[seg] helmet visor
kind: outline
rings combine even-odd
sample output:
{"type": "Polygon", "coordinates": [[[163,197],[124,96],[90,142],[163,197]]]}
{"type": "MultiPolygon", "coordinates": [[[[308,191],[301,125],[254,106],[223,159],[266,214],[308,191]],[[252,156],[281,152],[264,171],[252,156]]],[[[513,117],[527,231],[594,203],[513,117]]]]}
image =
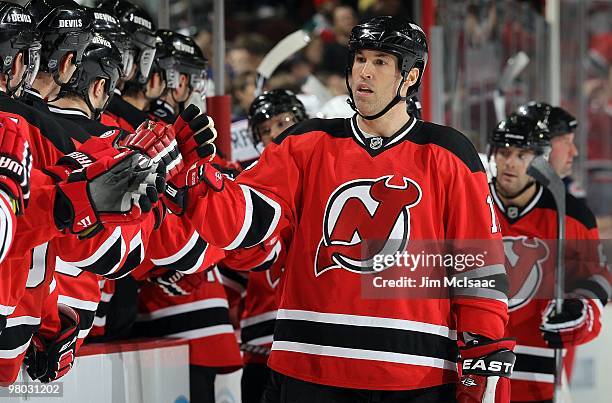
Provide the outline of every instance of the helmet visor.
{"type": "Polygon", "coordinates": [[[122,67],[123,65],[122,73],[122,77],[128,77],[128,76],[131,72],[133,68],[134,63],[135,51],[132,49],[123,49],[121,53],[122,53],[122,67]]]}
{"type": "Polygon", "coordinates": [[[207,78],[207,74],[206,70],[202,70],[199,74],[191,74],[190,84],[194,92],[199,92],[197,93],[205,94],[207,89],[208,80],[207,78]]]}
{"type": "Polygon", "coordinates": [[[154,60],[156,49],[154,48],[146,48],[141,50],[139,59],[138,64],[140,70],[140,74],[144,77],[148,78],[154,60]]]}

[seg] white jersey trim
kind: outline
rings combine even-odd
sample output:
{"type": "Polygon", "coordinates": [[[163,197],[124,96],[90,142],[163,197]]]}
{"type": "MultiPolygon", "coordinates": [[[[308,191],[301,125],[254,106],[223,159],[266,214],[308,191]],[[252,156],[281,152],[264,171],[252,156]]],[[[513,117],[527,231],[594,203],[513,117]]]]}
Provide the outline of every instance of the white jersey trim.
{"type": "Polygon", "coordinates": [[[31,336],[26,343],[14,349],[10,350],[0,350],[0,359],[13,359],[17,357],[21,354],[26,351],[29,346],[31,340],[31,336]]]}
{"type": "Polygon", "coordinates": [[[277,320],[298,320],[345,325],[386,328],[414,331],[436,335],[448,338],[452,340],[457,340],[457,332],[445,326],[422,322],[400,319],[353,315],[341,314],[325,313],[301,310],[292,310],[278,309],[277,320]]]}
{"type": "Polygon", "coordinates": [[[275,320],[277,316],[278,311],[274,310],[275,311],[269,311],[261,314],[246,318],[240,321],[241,328],[247,327],[253,325],[271,320],[275,320]]]}
{"type": "Polygon", "coordinates": [[[71,307],[94,312],[96,311],[98,306],[98,302],[82,300],[72,297],[64,295],[58,295],[58,303],[62,303],[71,307]]]}
{"type": "Polygon", "coordinates": [[[554,383],[554,375],[550,374],[536,373],[517,371],[513,371],[511,378],[513,380],[517,380],[537,382],[550,383],[554,383]]]}
{"type": "Polygon", "coordinates": [[[380,361],[411,365],[439,368],[456,372],[457,370],[457,364],[453,362],[437,358],[420,356],[390,352],[366,350],[329,346],[325,346],[295,342],[281,341],[274,341],[272,345],[272,351],[284,351],[315,355],[354,359],[362,359],[374,361],[380,361]]]}
{"type": "Polygon", "coordinates": [[[178,337],[186,339],[195,339],[212,336],[224,334],[230,334],[234,335],[234,330],[232,326],[228,324],[218,325],[188,331],[171,334],[165,337],[178,337]]]}
{"type": "Polygon", "coordinates": [[[204,309],[215,308],[229,308],[227,300],[223,298],[211,298],[184,304],[176,305],[152,311],[153,312],[139,314],[137,320],[140,321],[150,321],[161,318],[180,314],[204,309]]]}

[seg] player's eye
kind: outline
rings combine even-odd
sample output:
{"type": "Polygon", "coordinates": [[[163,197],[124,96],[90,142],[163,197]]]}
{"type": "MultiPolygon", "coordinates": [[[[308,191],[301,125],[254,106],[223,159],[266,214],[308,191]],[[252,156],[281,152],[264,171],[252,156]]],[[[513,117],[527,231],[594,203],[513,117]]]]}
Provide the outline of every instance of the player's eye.
{"type": "Polygon", "coordinates": [[[365,63],[365,57],[361,56],[356,56],[355,61],[361,63],[365,63]]]}
{"type": "Polygon", "coordinates": [[[380,59],[376,59],[375,62],[375,64],[380,65],[384,65],[387,63],[384,60],[380,59]]]}

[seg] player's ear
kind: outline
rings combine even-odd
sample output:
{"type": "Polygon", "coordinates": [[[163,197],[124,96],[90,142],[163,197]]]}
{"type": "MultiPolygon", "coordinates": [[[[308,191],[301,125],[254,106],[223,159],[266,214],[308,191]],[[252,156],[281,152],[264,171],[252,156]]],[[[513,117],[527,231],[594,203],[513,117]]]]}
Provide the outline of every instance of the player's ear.
{"type": "Polygon", "coordinates": [[[418,68],[412,68],[408,74],[408,75],[402,87],[401,94],[402,96],[406,96],[408,89],[418,81],[419,75],[420,73],[418,68]]]}

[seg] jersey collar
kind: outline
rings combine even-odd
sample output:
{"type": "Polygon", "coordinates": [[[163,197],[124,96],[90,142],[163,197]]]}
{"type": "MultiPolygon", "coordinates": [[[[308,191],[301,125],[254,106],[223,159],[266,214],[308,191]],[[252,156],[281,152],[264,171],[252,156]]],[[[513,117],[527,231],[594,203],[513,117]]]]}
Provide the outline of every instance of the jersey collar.
{"type": "Polygon", "coordinates": [[[537,190],[534,195],[525,206],[521,208],[514,206],[505,206],[498,194],[495,187],[495,178],[493,178],[492,182],[489,183],[490,191],[495,203],[499,209],[505,216],[510,223],[514,223],[534,209],[543,194],[543,188],[540,184],[536,183],[537,190]]]}
{"type": "Polygon", "coordinates": [[[350,125],[352,134],[356,142],[369,153],[373,157],[378,155],[384,151],[400,143],[407,138],[409,134],[415,131],[418,126],[419,120],[411,116],[407,123],[399,129],[396,133],[389,137],[373,136],[362,131],[357,122],[357,113],[350,120],[350,125]]]}
{"type": "Polygon", "coordinates": [[[75,108],[62,108],[57,106],[49,105],[49,110],[50,112],[58,115],[62,115],[63,117],[70,118],[84,117],[85,119],[90,120],[90,119],[85,112],[79,109],[75,108]]]}

